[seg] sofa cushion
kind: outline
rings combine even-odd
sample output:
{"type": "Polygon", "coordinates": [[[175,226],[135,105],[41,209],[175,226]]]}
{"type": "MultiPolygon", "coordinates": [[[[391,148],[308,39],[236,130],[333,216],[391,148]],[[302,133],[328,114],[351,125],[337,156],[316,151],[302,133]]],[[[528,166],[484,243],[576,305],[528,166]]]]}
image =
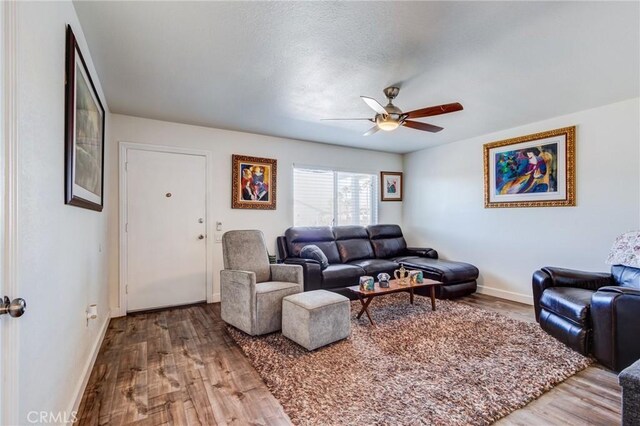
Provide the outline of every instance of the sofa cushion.
{"type": "Polygon", "coordinates": [[[337,241],[336,243],[342,262],[346,263],[357,260],[364,259],[371,259],[375,257],[369,240],[354,239],[352,240],[337,241]]]}
{"type": "Polygon", "coordinates": [[[320,264],[322,269],[326,269],[329,264],[328,260],[326,256],[318,246],[314,245],[306,245],[301,249],[300,253],[300,257],[304,259],[309,259],[318,261],[320,264]]]}
{"type": "Polygon", "coordinates": [[[357,266],[361,268],[365,271],[366,275],[372,275],[377,281],[377,274],[384,272],[390,274],[393,278],[393,272],[401,266],[397,263],[383,259],[363,259],[361,260],[349,262],[350,266],[351,265],[357,266]]]}
{"type": "Polygon", "coordinates": [[[222,240],[223,246],[223,260],[225,269],[245,271],[251,271],[255,273],[257,283],[271,280],[271,273],[267,249],[263,233],[258,230],[233,230],[224,233],[222,240]]]}
{"type": "Polygon", "coordinates": [[[567,320],[566,318],[549,311],[542,309],[540,317],[540,324],[541,328],[551,335],[571,348],[584,355],[587,356],[590,350],[591,333],[590,329],[576,324],[572,321],[567,320]]]}
{"type": "Polygon", "coordinates": [[[341,226],[332,228],[336,239],[336,243],[342,262],[345,263],[361,259],[369,259],[374,258],[374,253],[368,235],[366,228],[359,226],[341,226]]]}
{"type": "Polygon", "coordinates": [[[400,256],[396,256],[385,259],[395,262],[400,263],[408,262],[415,259],[421,259],[421,257],[417,256],[407,256],[404,255],[400,256]]]}
{"type": "Polygon", "coordinates": [[[366,228],[375,254],[375,257],[385,259],[397,256],[403,255],[407,247],[406,241],[403,236],[401,228],[397,225],[371,225],[366,228]]]}
{"type": "Polygon", "coordinates": [[[293,227],[286,230],[285,235],[287,242],[290,257],[300,257],[300,251],[304,246],[312,244],[317,246],[326,256],[330,264],[338,264],[342,262],[335,242],[335,238],[330,227],[293,227]]]}
{"type": "Polygon", "coordinates": [[[423,258],[418,257],[401,261],[407,269],[418,269],[423,271],[426,278],[437,280],[445,284],[452,283],[456,283],[477,280],[479,273],[477,268],[471,264],[460,262],[429,258],[423,258]]]}
{"type": "Polygon", "coordinates": [[[332,228],[334,236],[336,241],[342,240],[359,239],[369,239],[368,233],[366,228],[362,226],[336,226],[332,228]]]}
{"type": "Polygon", "coordinates": [[[611,269],[611,273],[615,282],[618,286],[634,288],[640,289],[640,269],[621,265],[614,265],[611,269]]]}
{"type": "Polygon", "coordinates": [[[594,291],[579,288],[567,287],[552,287],[544,291],[540,300],[540,304],[543,309],[547,310],[580,326],[587,326],[589,322],[589,315],[591,300],[594,291]]]}
{"type": "Polygon", "coordinates": [[[322,273],[323,279],[322,286],[325,288],[332,288],[332,287],[356,285],[359,283],[359,277],[365,275],[365,271],[361,268],[353,265],[341,264],[330,264],[322,273]]]}

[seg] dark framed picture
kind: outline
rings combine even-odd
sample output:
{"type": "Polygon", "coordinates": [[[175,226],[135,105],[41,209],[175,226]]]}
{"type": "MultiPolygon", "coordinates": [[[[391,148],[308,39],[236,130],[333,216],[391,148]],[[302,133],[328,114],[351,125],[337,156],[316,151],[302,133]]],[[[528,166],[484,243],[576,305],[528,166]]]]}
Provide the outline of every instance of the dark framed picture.
{"type": "Polygon", "coordinates": [[[485,208],[508,207],[544,207],[575,206],[575,126],[572,126],[490,143],[484,145],[485,208]]]}
{"type": "Polygon", "coordinates": [[[277,160],[273,159],[239,155],[232,155],[232,208],[237,209],[263,209],[276,210],[277,183],[277,160]]]}
{"type": "Polygon", "coordinates": [[[403,197],[403,172],[397,172],[381,171],[380,174],[381,196],[381,201],[402,201],[403,197]]]}
{"type": "Polygon", "coordinates": [[[104,144],[105,112],[82,55],[71,27],[67,25],[66,43],[65,117],[65,203],[76,206],[98,211],[102,211],[103,207],[104,172],[104,144]]]}

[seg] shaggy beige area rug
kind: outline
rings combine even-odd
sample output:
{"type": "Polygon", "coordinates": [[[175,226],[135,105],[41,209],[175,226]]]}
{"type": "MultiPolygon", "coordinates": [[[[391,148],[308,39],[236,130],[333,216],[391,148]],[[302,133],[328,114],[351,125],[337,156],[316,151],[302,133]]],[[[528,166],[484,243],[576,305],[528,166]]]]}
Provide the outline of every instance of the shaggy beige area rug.
{"type": "Polygon", "coordinates": [[[232,327],[227,329],[251,361],[271,391],[281,403],[293,422],[298,425],[359,425],[390,424],[487,425],[528,403],[572,375],[588,366],[591,361],[568,348],[541,330],[537,324],[517,321],[495,313],[450,301],[437,301],[437,311],[432,312],[429,299],[416,296],[416,305],[409,305],[407,293],[376,298],[370,308],[376,327],[371,326],[364,315],[360,320],[354,318],[360,307],[360,302],[352,302],[352,334],[346,340],[309,352],[277,333],[260,337],[251,337],[232,327]]]}

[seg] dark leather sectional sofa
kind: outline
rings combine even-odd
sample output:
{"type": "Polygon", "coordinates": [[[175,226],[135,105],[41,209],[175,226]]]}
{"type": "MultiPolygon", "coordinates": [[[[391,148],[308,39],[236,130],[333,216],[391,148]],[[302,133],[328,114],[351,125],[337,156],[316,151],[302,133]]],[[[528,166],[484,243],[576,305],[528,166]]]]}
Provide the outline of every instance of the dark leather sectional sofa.
{"type": "MultiPolygon", "coordinates": [[[[399,225],[373,225],[368,227],[356,226],[318,227],[293,227],[286,230],[285,235],[277,239],[279,259],[288,264],[298,264],[304,267],[304,291],[323,289],[339,292],[353,299],[353,294],[347,291],[346,287],[359,284],[359,277],[365,275],[376,276],[380,273],[385,272],[393,276],[393,272],[403,264],[409,269],[421,269],[426,277],[444,282],[437,292],[438,298],[452,298],[467,295],[476,291],[477,268],[467,263],[439,260],[437,252],[430,248],[408,248],[399,225]],[[300,250],[307,245],[316,245],[324,252],[330,265],[323,271],[318,261],[299,258],[300,250]]],[[[426,294],[426,289],[417,289],[417,293],[426,294]]]]}

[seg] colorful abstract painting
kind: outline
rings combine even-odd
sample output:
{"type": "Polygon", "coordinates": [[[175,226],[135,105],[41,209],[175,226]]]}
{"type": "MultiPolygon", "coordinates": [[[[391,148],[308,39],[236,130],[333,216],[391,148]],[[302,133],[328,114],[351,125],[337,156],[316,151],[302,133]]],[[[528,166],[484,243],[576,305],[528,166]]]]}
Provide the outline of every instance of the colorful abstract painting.
{"type": "Polygon", "coordinates": [[[484,144],[485,180],[485,207],[529,207],[552,206],[575,206],[575,168],[574,159],[575,127],[569,127],[496,142],[484,144]]]}
{"type": "Polygon", "coordinates": [[[535,147],[499,152],[495,154],[495,185],[494,190],[496,194],[515,194],[549,192],[557,192],[557,160],[558,144],[554,143],[535,147]]]}
{"type": "Polygon", "coordinates": [[[232,208],[249,209],[276,209],[276,186],[277,160],[273,159],[253,157],[237,155],[232,155],[232,208]]]}

